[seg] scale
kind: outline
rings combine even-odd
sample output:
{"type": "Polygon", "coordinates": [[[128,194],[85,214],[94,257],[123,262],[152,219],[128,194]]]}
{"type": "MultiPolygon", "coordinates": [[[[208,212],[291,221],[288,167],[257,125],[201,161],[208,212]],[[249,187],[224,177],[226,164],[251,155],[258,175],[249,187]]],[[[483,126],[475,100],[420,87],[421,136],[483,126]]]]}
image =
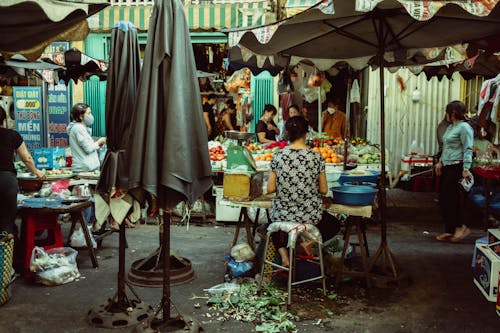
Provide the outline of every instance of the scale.
{"type": "Polygon", "coordinates": [[[234,145],[227,148],[226,155],[227,166],[226,169],[227,171],[244,172],[255,172],[257,168],[255,161],[252,156],[250,152],[243,144],[243,142],[253,138],[257,135],[253,133],[234,131],[225,131],[226,138],[237,140],[237,145],[234,145]]]}

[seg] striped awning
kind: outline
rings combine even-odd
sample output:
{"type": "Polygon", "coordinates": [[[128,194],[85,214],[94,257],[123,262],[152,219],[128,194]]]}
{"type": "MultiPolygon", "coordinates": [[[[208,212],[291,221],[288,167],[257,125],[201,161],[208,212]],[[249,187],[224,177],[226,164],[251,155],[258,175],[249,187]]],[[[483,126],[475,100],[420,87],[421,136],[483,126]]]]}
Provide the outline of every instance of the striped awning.
{"type": "MultiPolygon", "coordinates": [[[[225,28],[234,28],[259,25],[263,24],[264,15],[270,7],[269,1],[260,1],[252,3],[233,3],[213,4],[185,5],[185,12],[190,30],[215,30],[225,28]]],[[[109,32],[118,21],[125,20],[134,23],[140,31],[146,31],[149,26],[149,20],[152,10],[152,6],[144,5],[135,5],[131,6],[112,6],[107,8],[88,20],[92,32],[109,32]]]]}
{"type": "Polygon", "coordinates": [[[323,0],[287,0],[285,4],[285,10],[287,17],[289,17],[297,14],[313,6],[322,1],[323,0]]]}

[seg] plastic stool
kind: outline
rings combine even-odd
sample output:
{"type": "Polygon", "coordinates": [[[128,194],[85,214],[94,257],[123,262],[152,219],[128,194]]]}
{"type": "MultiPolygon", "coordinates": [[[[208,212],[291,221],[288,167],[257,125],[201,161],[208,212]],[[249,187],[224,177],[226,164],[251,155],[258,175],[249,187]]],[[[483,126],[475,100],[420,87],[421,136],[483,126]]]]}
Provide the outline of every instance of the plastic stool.
{"type": "MultiPolygon", "coordinates": [[[[307,259],[307,262],[316,264],[320,266],[320,275],[311,277],[300,281],[295,281],[294,276],[297,269],[296,265],[295,244],[289,247],[289,253],[290,265],[289,267],[285,267],[267,259],[270,237],[274,232],[270,231],[267,234],[264,253],[260,279],[258,289],[260,290],[262,285],[266,264],[274,268],[277,268],[282,270],[288,272],[288,278],[287,289],[288,295],[287,304],[291,305],[291,287],[297,285],[318,280],[322,280],[323,294],[326,295],[326,276],[324,272],[324,265],[322,251],[322,245],[320,241],[313,245],[317,248],[318,256],[313,259],[307,259]]],[[[288,232],[289,240],[292,234],[286,230],[281,231],[288,232]]],[[[315,226],[309,226],[309,228],[314,227],[315,226]]],[[[272,270],[274,273],[276,270],[272,270]]]]}
{"type": "Polygon", "coordinates": [[[24,248],[24,271],[25,275],[30,275],[30,262],[33,248],[36,246],[40,246],[47,250],[48,249],[60,247],[64,247],[63,239],[60,225],[57,222],[58,215],[56,214],[42,215],[24,215],[22,221],[22,233],[21,237],[24,248]],[[35,240],[35,233],[47,230],[48,234],[47,238],[39,240],[35,240]]]}

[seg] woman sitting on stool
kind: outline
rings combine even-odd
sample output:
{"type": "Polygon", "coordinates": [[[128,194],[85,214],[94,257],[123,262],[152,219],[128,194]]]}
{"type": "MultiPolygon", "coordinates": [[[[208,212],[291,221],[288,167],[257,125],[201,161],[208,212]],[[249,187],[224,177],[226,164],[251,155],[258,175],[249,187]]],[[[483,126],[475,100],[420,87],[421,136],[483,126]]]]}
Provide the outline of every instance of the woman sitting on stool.
{"type": "MultiPolygon", "coordinates": [[[[308,147],[305,142],[308,131],[308,122],[302,117],[296,116],[287,120],[285,127],[287,137],[291,144],[280,151],[276,152],[272,161],[267,188],[268,193],[277,193],[272,203],[271,216],[272,222],[288,222],[307,223],[316,225],[323,236],[325,229],[338,228],[335,224],[325,225],[321,223],[323,211],[322,206],[322,195],[326,194],[328,190],[325,171],[325,162],[320,154],[308,147]]],[[[288,234],[282,231],[272,234],[272,240],[281,257],[283,266],[288,267],[290,263],[287,248],[288,234]]],[[[300,243],[306,254],[310,254],[310,249],[314,241],[300,243]]]]}

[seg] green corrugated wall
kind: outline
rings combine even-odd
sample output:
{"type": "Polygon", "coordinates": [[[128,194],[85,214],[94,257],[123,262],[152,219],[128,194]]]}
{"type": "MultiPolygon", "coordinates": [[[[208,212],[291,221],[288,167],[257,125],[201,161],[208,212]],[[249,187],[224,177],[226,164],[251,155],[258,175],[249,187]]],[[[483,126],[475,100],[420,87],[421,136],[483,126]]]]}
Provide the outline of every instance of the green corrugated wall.
{"type": "Polygon", "coordinates": [[[265,104],[273,104],[274,100],[274,78],[266,71],[265,71],[256,76],[251,75],[251,95],[254,97],[252,102],[252,106],[254,115],[254,119],[252,120],[250,130],[255,133],[255,126],[258,121],[262,115],[265,104]]]}

